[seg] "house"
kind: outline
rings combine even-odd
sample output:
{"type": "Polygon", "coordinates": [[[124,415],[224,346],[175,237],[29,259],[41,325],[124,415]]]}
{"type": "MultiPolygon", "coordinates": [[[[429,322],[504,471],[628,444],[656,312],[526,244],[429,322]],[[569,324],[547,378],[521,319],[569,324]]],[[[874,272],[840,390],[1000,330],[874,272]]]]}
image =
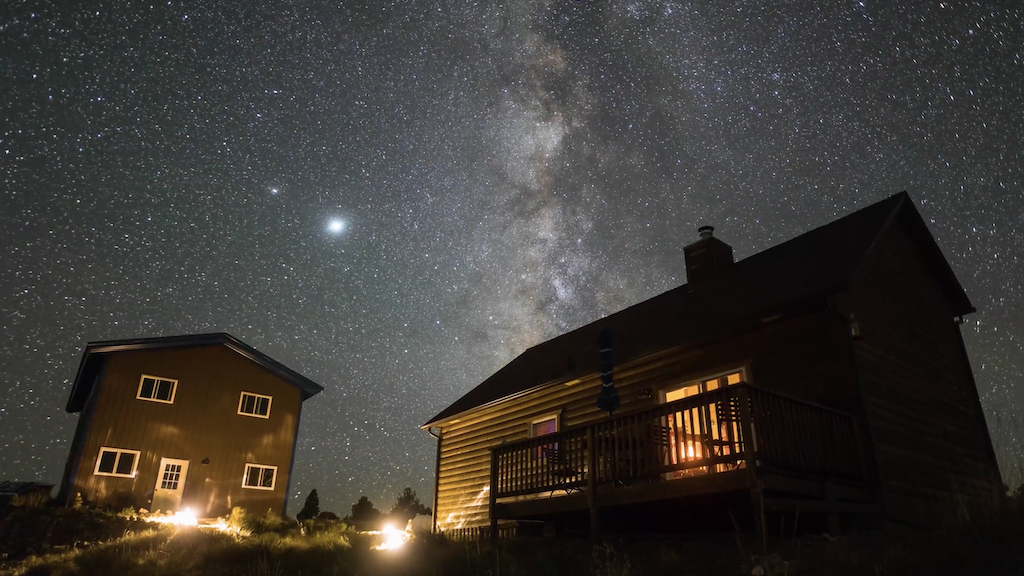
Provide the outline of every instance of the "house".
{"type": "Polygon", "coordinates": [[[57,499],[69,506],[79,493],[87,504],[116,508],[128,506],[165,511],[189,510],[199,517],[221,516],[237,505],[260,514],[270,509],[284,515],[294,459],[302,402],[322,391],[322,387],[228,334],[207,334],[96,342],[87,344],[65,409],[70,413],[81,413],[57,499]]]}
{"type": "Polygon", "coordinates": [[[816,514],[824,522],[853,517],[926,525],[949,497],[984,497],[1001,488],[1001,478],[958,325],[974,308],[906,192],[901,193],[736,263],[731,248],[707,227],[684,250],[688,283],[529,349],[422,425],[438,440],[434,511],[437,531],[492,533],[531,521],[559,528],[597,531],[629,521],[655,529],[722,521],[738,503],[756,529],[768,515],[816,514]],[[594,406],[600,389],[598,338],[603,330],[611,335],[614,383],[622,405],[611,415],[594,406]]]}

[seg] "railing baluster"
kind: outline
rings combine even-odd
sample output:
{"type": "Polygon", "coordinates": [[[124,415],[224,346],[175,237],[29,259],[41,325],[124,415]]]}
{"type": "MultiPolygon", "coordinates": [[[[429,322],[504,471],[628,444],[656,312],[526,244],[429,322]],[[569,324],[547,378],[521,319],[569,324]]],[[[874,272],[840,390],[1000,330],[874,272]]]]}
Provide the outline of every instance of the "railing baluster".
{"type": "Polygon", "coordinates": [[[744,454],[755,454],[758,460],[776,467],[857,478],[862,474],[861,450],[853,418],[846,414],[752,387],[741,383],[578,428],[568,428],[548,436],[530,438],[495,447],[492,462],[496,476],[491,488],[498,497],[548,492],[568,483],[574,486],[607,485],[642,477],[659,477],[667,471],[688,470],[688,475],[703,469],[707,472],[715,471],[722,464],[744,461],[744,454]],[[560,461],[566,465],[566,475],[556,477],[549,461],[539,455],[546,448],[558,451],[560,461]],[[750,421],[732,418],[734,414],[746,414],[750,421]]]}

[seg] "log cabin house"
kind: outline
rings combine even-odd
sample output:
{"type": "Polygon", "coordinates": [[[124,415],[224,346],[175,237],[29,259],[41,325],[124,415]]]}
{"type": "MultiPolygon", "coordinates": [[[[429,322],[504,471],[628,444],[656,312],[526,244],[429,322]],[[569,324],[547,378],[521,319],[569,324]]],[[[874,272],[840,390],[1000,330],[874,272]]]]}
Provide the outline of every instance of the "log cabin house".
{"type": "Polygon", "coordinates": [[[974,308],[908,195],[901,193],[736,263],[730,247],[705,226],[698,240],[684,248],[688,283],[529,349],[423,425],[438,440],[434,506],[436,530],[453,533],[498,533],[532,521],[557,530],[601,531],[601,526],[648,531],[697,524],[732,529],[727,513],[738,504],[750,528],[762,528],[766,514],[815,515],[831,524],[843,515],[921,525],[933,521],[941,503],[952,497],[982,497],[1002,488],[1001,478],[958,325],[974,308]],[[622,404],[611,416],[595,407],[600,387],[597,340],[602,329],[612,334],[615,384],[622,404]]]}
{"type": "Polygon", "coordinates": [[[69,506],[80,493],[85,503],[118,509],[129,505],[150,510],[175,511],[187,509],[199,517],[221,516],[238,506],[260,514],[270,510],[285,514],[302,402],[322,391],[322,387],[226,333],[207,334],[87,343],[67,404],[67,413],[81,413],[57,499],[69,506]]]}

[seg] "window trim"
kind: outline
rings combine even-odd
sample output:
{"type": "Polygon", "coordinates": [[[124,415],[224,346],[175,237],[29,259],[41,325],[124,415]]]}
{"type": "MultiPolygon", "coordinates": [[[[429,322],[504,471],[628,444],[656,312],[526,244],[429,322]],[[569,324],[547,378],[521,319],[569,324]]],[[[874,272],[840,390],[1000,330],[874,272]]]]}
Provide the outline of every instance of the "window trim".
{"type": "MultiPolygon", "coordinates": [[[[272,396],[245,391],[241,391],[240,396],[237,414],[247,416],[266,419],[270,418],[272,403],[272,396]],[[242,410],[246,395],[252,396],[258,399],[263,398],[267,400],[267,410],[266,415],[260,414],[255,412],[251,413],[242,410]]],[[[256,406],[254,402],[254,410],[256,406]]]]}
{"type": "Polygon", "coordinates": [[[731,368],[718,370],[704,373],[696,377],[689,378],[680,382],[665,387],[660,390],[660,403],[667,403],[667,395],[681,389],[701,384],[703,382],[736,373],[740,374],[740,383],[749,383],[749,365],[745,364],[731,368]]]}
{"type": "Polygon", "coordinates": [[[271,491],[275,490],[278,467],[274,465],[269,465],[253,463],[246,463],[242,479],[242,487],[248,489],[271,491]],[[272,469],[273,471],[272,482],[270,487],[248,485],[246,482],[249,476],[249,471],[254,468],[265,469],[272,469]]]}
{"type": "MultiPolygon", "coordinates": [[[[534,418],[529,422],[527,432],[529,438],[538,438],[549,435],[558,433],[562,429],[561,416],[561,411],[544,414],[534,418]],[[539,435],[535,434],[535,424],[549,421],[554,420],[554,430],[549,433],[539,435]]],[[[534,456],[537,460],[541,460],[545,459],[545,450],[552,448],[557,451],[558,447],[557,441],[550,444],[538,446],[534,456]]]]}
{"type": "MultiPolygon", "coordinates": [[[[175,399],[178,380],[149,374],[142,374],[140,378],[136,396],[136,399],[144,400],[158,403],[173,404],[175,399]],[[145,397],[141,395],[144,383],[147,378],[153,379],[157,381],[166,381],[171,383],[171,391],[170,400],[164,400],[153,397],[145,397]]],[[[156,387],[154,387],[154,392],[156,391],[156,387]]]]}
{"type": "Polygon", "coordinates": [[[543,422],[550,420],[554,420],[555,428],[552,433],[558,433],[561,429],[561,414],[558,412],[552,412],[537,417],[531,420],[528,426],[528,435],[530,438],[544,436],[534,434],[534,425],[543,422]]]}
{"type": "Polygon", "coordinates": [[[141,455],[141,451],[137,450],[117,448],[105,446],[101,446],[99,450],[94,467],[93,475],[126,478],[135,478],[137,475],[139,462],[141,455]],[[134,459],[131,474],[126,474],[116,473],[122,454],[130,454],[134,455],[134,459]],[[112,473],[108,472],[100,471],[100,466],[102,462],[102,457],[104,452],[112,452],[116,454],[112,473]]]}

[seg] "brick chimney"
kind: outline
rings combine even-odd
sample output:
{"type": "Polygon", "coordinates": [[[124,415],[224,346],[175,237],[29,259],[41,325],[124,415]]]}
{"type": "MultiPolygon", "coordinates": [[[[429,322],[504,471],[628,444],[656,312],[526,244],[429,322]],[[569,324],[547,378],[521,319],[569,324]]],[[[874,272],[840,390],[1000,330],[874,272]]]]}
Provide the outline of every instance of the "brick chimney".
{"type": "Polygon", "coordinates": [[[683,248],[684,252],[688,285],[691,290],[709,286],[727,277],[734,262],[732,247],[713,236],[714,227],[708,226],[702,226],[698,230],[701,239],[683,248]]]}

